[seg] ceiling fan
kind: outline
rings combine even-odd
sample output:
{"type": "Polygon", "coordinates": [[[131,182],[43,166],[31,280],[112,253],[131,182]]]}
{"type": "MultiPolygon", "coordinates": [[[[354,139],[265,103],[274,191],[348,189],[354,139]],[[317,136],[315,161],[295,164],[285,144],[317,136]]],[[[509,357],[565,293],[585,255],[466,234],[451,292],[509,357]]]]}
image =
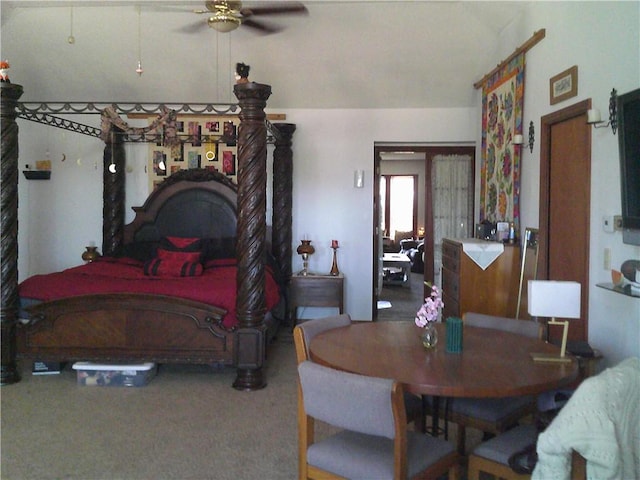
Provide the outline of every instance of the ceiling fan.
{"type": "MultiPolygon", "coordinates": [[[[241,26],[249,27],[266,34],[274,33],[282,28],[265,24],[253,19],[252,17],[288,14],[307,14],[307,9],[303,4],[295,1],[261,2],[255,6],[247,7],[243,7],[241,1],[221,0],[205,1],[206,9],[200,10],[194,10],[194,13],[203,14],[208,14],[206,25],[220,32],[225,33],[236,29],[241,26]]],[[[196,28],[206,24],[199,22],[196,26],[196,28]]]]}

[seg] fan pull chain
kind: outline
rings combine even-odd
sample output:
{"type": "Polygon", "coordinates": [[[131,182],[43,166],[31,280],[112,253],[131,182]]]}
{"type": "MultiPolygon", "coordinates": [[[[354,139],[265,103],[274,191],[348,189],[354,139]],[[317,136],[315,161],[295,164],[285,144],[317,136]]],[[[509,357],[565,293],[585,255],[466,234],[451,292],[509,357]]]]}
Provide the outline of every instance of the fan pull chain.
{"type": "Polygon", "coordinates": [[[143,71],[141,60],[141,10],[140,6],[137,6],[138,28],[137,42],[138,44],[138,62],[137,67],[135,71],[140,76],[142,75],[143,71]]]}

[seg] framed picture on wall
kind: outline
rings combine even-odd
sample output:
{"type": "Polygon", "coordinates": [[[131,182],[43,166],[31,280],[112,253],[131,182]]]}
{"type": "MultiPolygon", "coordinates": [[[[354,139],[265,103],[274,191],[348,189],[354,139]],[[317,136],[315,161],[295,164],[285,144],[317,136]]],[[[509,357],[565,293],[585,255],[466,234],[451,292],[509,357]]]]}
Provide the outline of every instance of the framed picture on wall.
{"type": "Polygon", "coordinates": [[[553,77],[550,80],[550,104],[552,105],[560,102],[577,95],[578,91],[578,67],[575,65],[553,77]]]}
{"type": "Polygon", "coordinates": [[[192,151],[188,152],[188,167],[189,169],[200,168],[201,162],[201,155],[196,151],[192,151]]]}
{"type": "Polygon", "coordinates": [[[236,157],[232,151],[223,151],[223,172],[227,175],[236,175],[236,157]]]}
{"type": "Polygon", "coordinates": [[[209,142],[204,144],[204,148],[205,154],[204,152],[205,159],[209,162],[218,161],[218,146],[217,142],[209,142]]]}
{"type": "Polygon", "coordinates": [[[156,176],[166,176],[166,155],[162,150],[157,150],[153,152],[153,170],[156,176]],[[164,169],[160,167],[163,165],[164,169]]]}

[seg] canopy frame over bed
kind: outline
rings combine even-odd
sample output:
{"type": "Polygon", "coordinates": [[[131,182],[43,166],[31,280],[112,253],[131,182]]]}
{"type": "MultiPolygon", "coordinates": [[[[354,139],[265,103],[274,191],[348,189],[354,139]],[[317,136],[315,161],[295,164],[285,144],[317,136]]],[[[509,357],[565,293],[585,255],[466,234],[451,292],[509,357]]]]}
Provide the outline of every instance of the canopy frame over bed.
{"type": "MultiPolygon", "coordinates": [[[[264,254],[267,246],[266,197],[267,120],[264,109],[271,92],[271,86],[250,82],[235,85],[234,92],[239,101],[237,213],[238,217],[236,242],[237,262],[237,291],[236,308],[238,327],[234,332],[233,365],[238,369],[234,387],[243,390],[255,390],[266,385],[263,370],[265,359],[265,275],[264,254]]],[[[18,322],[17,263],[17,192],[18,170],[18,129],[16,123],[18,100],[22,94],[22,86],[3,83],[1,108],[2,124],[2,303],[1,307],[2,345],[2,385],[20,381],[17,366],[16,329],[18,322]]],[[[295,124],[278,123],[270,125],[275,145],[273,156],[273,206],[271,240],[271,252],[275,258],[280,279],[285,287],[283,291],[286,300],[286,290],[291,278],[292,237],[291,232],[292,214],[292,136],[295,130],[295,124]]],[[[124,210],[125,173],[124,130],[113,128],[105,144],[103,159],[103,253],[108,256],[119,250],[125,238],[124,210]],[[111,173],[108,168],[114,162],[116,166],[116,174],[111,173]]]]}

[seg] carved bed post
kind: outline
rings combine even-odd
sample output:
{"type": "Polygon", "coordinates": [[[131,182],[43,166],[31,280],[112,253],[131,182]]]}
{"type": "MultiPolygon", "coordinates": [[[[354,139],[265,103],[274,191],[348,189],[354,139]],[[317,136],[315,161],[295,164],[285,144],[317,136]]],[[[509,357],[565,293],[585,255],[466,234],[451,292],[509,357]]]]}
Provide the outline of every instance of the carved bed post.
{"type": "Polygon", "coordinates": [[[18,114],[16,110],[18,100],[23,93],[23,86],[4,82],[0,83],[1,159],[0,173],[1,225],[1,296],[0,316],[1,334],[1,366],[0,379],[1,385],[13,384],[20,380],[16,360],[16,329],[18,318],[18,270],[17,265],[18,249],[18,127],[15,120],[18,114]]]}
{"type": "Polygon", "coordinates": [[[280,270],[280,277],[285,287],[286,303],[286,309],[287,317],[289,312],[288,297],[288,286],[291,280],[292,272],[292,178],[293,166],[292,137],[297,125],[286,123],[273,124],[279,134],[275,139],[275,149],[273,155],[273,203],[272,226],[272,252],[278,263],[280,270]]]}
{"type": "Polygon", "coordinates": [[[238,258],[236,306],[239,328],[235,336],[237,375],[233,387],[240,390],[253,390],[265,387],[262,368],[265,357],[265,273],[264,258],[266,242],[266,179],[267,135],[265,107],[271,92],[271,86],[250,82],[234,85],[234,92],[241,108],[239,115],[240,122],[238,130],[238,195],[237,204],[238,216],[236,249],[238,258]]]}
{"type": "Polygon", "coordinates": [[[103,230],[102,251],[103,255],[112,255],[123,244],[123,233],[125,218],[125,170],[126,166],[124,145],[121,130],[114,126],[105,147],[103,155],[103,230]],[[116,166],[113,174],[109,169],[112,164],[116,166]]]}

